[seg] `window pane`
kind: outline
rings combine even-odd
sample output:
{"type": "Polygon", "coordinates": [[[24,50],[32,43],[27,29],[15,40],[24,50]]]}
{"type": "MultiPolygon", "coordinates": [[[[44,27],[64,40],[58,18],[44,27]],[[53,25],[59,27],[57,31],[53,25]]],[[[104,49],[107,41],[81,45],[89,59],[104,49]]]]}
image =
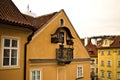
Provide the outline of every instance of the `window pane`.
{"type": "Polygon", "coordinates": [[[35,71],[32,71],[32,80],[35,80],[35,71]]]}
{"type": "Polygon", "coordinates": [[[5,66],[9,65],[9,58],[4,58],[3,61],[3,65],[5,66]]]}
{"type": "Polygon", "coordinates": [[[37,71],[37,80],[40,80],[40,71],[37,71]]]}
{"type": "Polygon", "coordinates": [[[120,79],[120,73],[118,73],[118,79],[120,79]]]}
{"type": "Polygon", "coordinates": [[[10,50],[8,49],[4,49],[4,56],[2,57],[9,57],[10,55],[10,50]]]}
{"type": "Polygon", "coordinates": [[[82,67],[78,67],[78,77],[82,77],[82,67]]]}
{"type": "Polygon", "coordinates": [[[4,47],[10,47],[10,39],[4,39],[4,47]]]}
{"type": "Polygon", "coordinates": [[[12,59],[13,57],[16,58],[17,58],[17,50],[16,49],[12,49],[11,55],[12,59]]]}
{"type": "Polygon", "coordinates": [[[17,40],[12,40],[12,47],[17,47],[17,40]]]}
{"type": "Polygon", "coordinates": [[[17,58],[11,58],[11,65],[17,65],[17,58]]]}

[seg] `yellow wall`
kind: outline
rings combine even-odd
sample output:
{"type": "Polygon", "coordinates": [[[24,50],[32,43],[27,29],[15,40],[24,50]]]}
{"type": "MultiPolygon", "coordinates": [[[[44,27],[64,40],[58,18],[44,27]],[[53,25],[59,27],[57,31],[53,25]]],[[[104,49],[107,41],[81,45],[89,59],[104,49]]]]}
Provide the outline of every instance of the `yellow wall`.
{"type": "Polygon", "coordinates": [[[120,67],[118,67],[118,63],[116,62],[120,61],[120,55],[118,55],[118,50],[120,50],[119,48],[112,48],[108,49],[99,49],[98,52],[98,57],[99,55],[98,59],[98,63],[99,61],[98,66],[98,70],[99,68],[98,72],[98,76],[101,80],[102,78],[100,76],[100,72],[101,70],[105,71],[104,75],[105,73],[105,77],[102,79],[104,80],[108,80],[107,75],[107,71],[111,71],[111,80],[117,80],[117,73],[120,72],[120,67]],[[106,62],[109,60],[113,61],[112,62],[112,66],[110,67],[107,66],[108,63],[106,62]],[[104,66],[101,66],[101,62],[100,64],[101,60],[105,61],[104,62],[104,66]],[[108,55],[108,50],[110,50],[111,54],[112,55],[108,55]],[[101,51],[104,51],[104,55],[101,55],[101,51]]]}
{"type": "Polygon", "coordinates": [[[30,31],[26,29],[18,28],[18,26],[13,26],[2,24],[0,24],[0,80],[23,80],[23,75],[24,71],[23,73],[23,68],[24,62],[23,64],[24,60],[24,45],[26,41],[27,36],[29,35],[30,31]],[[2,58],[2,37],[16,38],[19,39],[19,51],[18,55],[19,57],[18,62],[18,66],[16,67],[3,67],[2,64],[2,60],[1,62],[2,58]]]}
{"type": "Polygon", "coordinates": [[[64,12],[65,11],[62,11],[58,13],[57,14],[53,19],[48,22],[48,24],[43,25],[44,27],[36,32],[31,41],[28,45],[27,62],[28,63],[27,66],[27,80],[31,79],[30,78],[30,70],[32,69],[36,69],[40,68],[42,71],[42,80],[58,80],[57,77],[57,70],[58,68],[62,68],[61,71],[63,68],[63,72],[65,69],[66,76],[66,80],[74,80],[78,77],[76,75],[77,71],[77,67],[78,65],[82,65],[84,68],[84,78],[80,79],[83,80],[90,80],[90,64],[89,60],[87,61],[73,62],[70,64],[69,64],[62,66],[58,65],[57,62],[49,63],[30,63],[29,59],[56,59],[56,48],[59,48],[59,45],[57,44],[51,43],[51,34],[55,33],[56,30],[59,26],[60,28],[60,19],[63,19],[64,21],[64,26],[68,27],[71,32],[73,37],[75,38],[73,39],[74,45],[74,50],[73,55],[74,53],[74,58],[89,58],[89,56],[86,50],[83,46],[79,38],[78,37],[78,36],[70,23],[64,12]]]}

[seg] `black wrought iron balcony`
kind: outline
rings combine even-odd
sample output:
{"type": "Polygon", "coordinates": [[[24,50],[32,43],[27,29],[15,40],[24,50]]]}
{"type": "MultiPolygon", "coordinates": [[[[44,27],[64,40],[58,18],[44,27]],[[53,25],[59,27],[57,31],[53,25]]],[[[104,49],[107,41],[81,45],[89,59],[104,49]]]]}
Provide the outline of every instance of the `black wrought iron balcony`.
{"type": "Polygon", "coordinates": [[[61,47],[57,49],[56,50],[56,58],[59,64],[69,64],[73,59],[73,48],[65,48],[61,47]]]}

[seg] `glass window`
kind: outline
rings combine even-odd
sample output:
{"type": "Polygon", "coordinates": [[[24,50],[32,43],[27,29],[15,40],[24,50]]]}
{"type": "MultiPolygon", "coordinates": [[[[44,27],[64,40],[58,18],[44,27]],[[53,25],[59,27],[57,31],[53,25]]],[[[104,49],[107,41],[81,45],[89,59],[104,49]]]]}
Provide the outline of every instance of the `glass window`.
{"type": "Polygon", "coordinates": [[[120,55],[120,50],[118,50],[118,55],[120,55]]]}
{"type": "Polygon", "coordinates": [[[108,51],[108,55],[111,55],[111,53],[109,49],[108,51]]]}
{"type": "Polygon", "coordinates": [[[108,79],[109,78],[111,78],[111,72],[107,72],[108,79]]]}
{"type": "Polygon", "coordinates": [[[64,43],[64,32],[59,32],[59,41],[60,43],[64,43]]]}
{"type": "Polygon", "coordinates": [[[101,55],[104,55],[104,51],[101,51],[101,55]]]}
{"type": "Polygon", "coordinates": [[[104,71],[101,71],[101,76],[103,79],[104,75],[104,71]]]}
{"type": "Polygon", "coordinates": [[[118,75],[118,80],[120,80],[120,72],[118,72],[117,77],[118,75]]]}
{"type": "Polygon", "coordinates": [[[111,62],[112,61],[108,60],[108,66],[111,66],[111,62]]]}
{"type": "Polygon", "coordinates": [[[101,66],[104,66],[104,61],[102,59],[101,64],[101,66]]]}
{"type": "Polygon", "coordinates": [[[3,38],[3,45],[4,43],[3,48],[3,66],[17,66],[18,54],[18,40],[16,39],[3,38]]]}
{"type": "Polygon", "coordinates": [[[32,73],[31,77],[32,76],[31,80],[41,80],[40,77],[41,77],[40,74],[40,70],[34,70],[30,73],[32,73]]]}
{"type": "Polygon", "coordinates": [[[79,77],[83,77],[83,67],[82,66],[78,66],[77,69],[77,75],[78,79],[79,77]]]}
{"type": "Polygon", "coordinates": [[[120,61],[118,61],[118,67],[120,67],[120,61]]]}

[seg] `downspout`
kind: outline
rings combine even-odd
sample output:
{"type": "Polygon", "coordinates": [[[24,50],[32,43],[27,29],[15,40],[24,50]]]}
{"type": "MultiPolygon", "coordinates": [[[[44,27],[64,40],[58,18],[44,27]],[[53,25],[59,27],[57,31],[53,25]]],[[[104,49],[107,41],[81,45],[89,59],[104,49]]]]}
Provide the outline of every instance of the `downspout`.
{"type": "Polygon", "coordinates": [[[31,41],[34,34],[35,30],[32,30],[32,33],[27,37],[27,41],[24,46],[24,80],[26,80],[26,76],[27,70],[26,71],[27,65],[26,67],[27,63],[27,46],[30,42],[31,41]]]}

